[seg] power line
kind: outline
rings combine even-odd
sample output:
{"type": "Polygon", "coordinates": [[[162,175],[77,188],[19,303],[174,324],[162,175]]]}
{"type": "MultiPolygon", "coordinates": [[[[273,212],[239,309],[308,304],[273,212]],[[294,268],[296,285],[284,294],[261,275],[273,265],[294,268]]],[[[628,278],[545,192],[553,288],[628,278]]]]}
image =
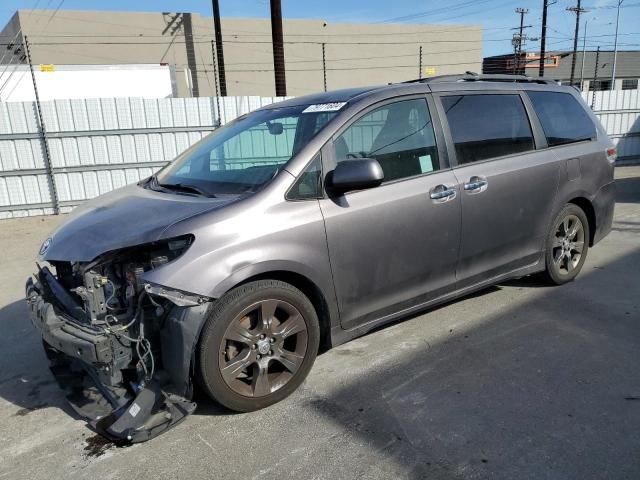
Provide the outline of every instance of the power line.
{"type": "MultiPolygon", "coordinates": [[[[110,22],[88,18],[81,18],[74,16],[59,14],[55,17],[81,23],[90,23],[95,24],[129,28],[133,27],[142,30],[153,32],[153,34],[139,34],[140,36],[151,37],[156,36],[165,37],[157,34],[157,28],[122,23],[110,22]]],[[[330,33],[312,34],[303,33],[299,34],[287,34],[287,36],[365,36],[372,34],[362,33],[330,33]]],[[[417,32],[393,32],[387,33],[383,32],[374,34],[371,36],[389,35],[396,36],[406,34],[419,34],[423,32],[415,31],[417,32]]],[[[470,28],[468,27],[459,27],[457,28],[450,28],[439,30],[433,33],[448,32],[456,32],[470,28]]],[[[235,30],[234,32],[250,33],[261,36],[269,36],[269,33],[235,30]]],[[[29,15],[42,16],[46,16],[43,10],[39,11],[29,10],[29,15]]],[[[446,27],[451,27],[448,25],[429,24],[424,26],[431,28],[435,28],[439,26],[446,27]]],[[[119,35],[103,34],[105,35],[94,35],[86,34],[86,36],[96,36],[115,37],[119,35]]],[[[491,27],[483,30],[490,30],[509,29],[504,27],[491,27]]],[[[448,7],[446,10],[450,12],[452,8],[448,7]]],[[[478,4],[479,2],[475,1],[470,3],[478,4]]],[[[226,35],[233,36],[233,32],[226,35]]],[[[445,21],[443,18],[438,21],[445,21]]],[[[493,0],[483,0],[487,2],[493,0]]],[[[193,35],[196,36],[205,36],[203,35],[193,35]]],[[[208,39],[212,38],[209,34],[208,39]]],[[[501,6],[497,6],[493,8],[498,8],[501,6]]],[[[385,22],[376,22],[380,24],[385,22]]],[[[31,36],[40,36],[31,34],[31,36]]]]}
{"type": "MultiPolygon", "coordinates": [[[[11,79],[17,71],[19,66],[27,57],[27,52],[21,49],[25,47],[19,47],[13,51],[6,68],[0,74],[0,78],[7,72],[10,65],[14,58],[17,58],[17,54],[22,51],[22,55],[18,59],[18,61],[12,71],[0,87],[0,95],[8,85],[11,79]]],[[[49,18],[44,28],[46,28],[61,6],[64,0],[61,0],[57,7],[49,18]]],[[[15,84],[12,90],[9,92],[8,97],[11,95],[24,76],[24,71],[19,80],[15,84]]],[[[14,41],[22,34],[22,25],[16,34],[14,41]]],[[[38,26],[40,22],[39,18],[35,23],[34,28],[38,26]]],[[[48,0],[46,7],[47,7],[51,4],[52,0],[48,0]]],[[[38,4],[40,0],[37,0],[36,5],[38,4]]],[[[0,64],[2,61],[0,58],[0,64]]]]}
{"type": "MultiPolygon", "coordinates": [[[[594,9],[617,9],[619,5],[607,5],[603,6],[596,6],[590,8],[594,9]]],[[[620,8],[627,8],[640,7],[640,2],[635,2],[637,3],[632,3],[624,5],[621,5],[620,8]]]]}
{"type": "MultiPolygon", "coordinates": [[[[453,39],[449,40],[436,40],[422,41],[418,40],[410,41],[335,41],[331,42],[313,41],[298,41],[294,40],[284,41],[283,44],[300,45],[320,45],[324,43],[327,45],[406,45],[433,44],[448,43],[477,44],[478,40],[470,40],[453,39]]],[[[153,42],[115,41],[79,42],[50,42],[31,42],[32,45],[133,45],[166,45],[166,42],[153,42]]],[[[270,45],[271,41],[231,40],[223,40],[222,44],[247,44],[251,45],[260,44],[266,44],[270,45]]],[[[487,39],[484,41],[497,42],[511,41],[511,37],[501,39],[487,39]]],[[[194,44],[209,44],[211,40],[194,40],[194,44]]],[[[178,44],[186,42],[182,40],[174,42],[178,44]]]]}
{"type": "MultiPolygon", "coordinates": [[[[368,57],[364,57],[360,56],[356,57],[328,58],[324,59],[327,61],[334,62],[370,60],[376,60],[394,58],[398,58],[415,57],[415,53],[407,53],[409,54],[387,55],[379,55],[368,57]]],[[[433,52],[429,52],[429,56],[452,53],[469,52],[478,52],[483,50],[480,48],[476,49],[472,49],[464,48],[466,49],[461,49],[433,52]]],[[[257,62],[243,62],[227,63],[226,65],[230,66],[253,65],[267,64],[271,65],[273,63],[268,61],[262,62],[257,62]]],[[[287,64],[318,63],[323,60],[319,57],[318,59],[300,60],[288,60],[287,64]]]]}
{"type": "Polygon", "coordinates": [[[436,15],[440,13],[451,12],[468,6],[472,6],[491,1],[492,0],[471,0],[456,4],[420,12],[403,16],[396,17],[384,20],[377,23],[387,23],[402,22],[407,20],[411,20],[416,18],[420,18],[428,16],[432,16],[436,15]]]}
{"type": "MultiPolygon", "coordinates": [[[[343,33],[287,33],[287,37],[316,37],[320,38],[331,37],[366,37],[393,36],[395,37],[405,35],[439,35],[443,33],[457,33],[472,30],[509,30],[511,27],[491,27],[485,28],[473,25],[463,26],[463,27],[448,29],[439,29],[432,31],[420,30],[422,31],[400,32],[385,32],[367,33],[363,32],[343,33]]],[[[60,32],[49,32],[46,34],[31,34],[31,37],[46,38],[124,38],[167,38],[167,35],[138,33],[124,34],[71,34],[60,32]]],[[[260,37],[269,37],[270,33],[265,33],[250,31],[233,30],[225,35],[228,37],[236,37],[240,36],[247,37],[255,36],[260,37]]],[[[203,38],[209,40],[214,36],[207,34],[193,34],[194,38],[203,38]]],[[[435,24],[425,24],[425,27],[432,28],[440,26],[435,24]]]]}
{"type": "MultiPolygon", "coordinates": [[[[340,71],[363,70],[370,70],[396,68],[410,68],[415,69],[416,63],[411,64],[395,65],[354,66],[334,67],[327,67],[326,71],[340,71]]],[[[273,72],[273,69],[239,69],[235,70],[229,70],[230,73],[264,72],[273,72]]],[[[474,63],[474,61],[468,61],[464,62],[435,64],[429,64],[429,66],[437,67],[467,65],[474,63]]],[[[291,72],[311,72],[322,71],[322,65],[316,68],[287,69],[291,72]]],[[[200,70],[205,72],[208,70],[200,70]]]]}
{"type": "MultiPolygon", "coordinates": [[[[9,44],[6,45],[6,50],[0,59],[0,63],[2,65],[7,53],[11,52],[7,66],[0,74],[0,78],[5,74],[14,59],[21,50],[21,45],[16,49],[13,48],[22,32],[22,27],[20,27],[15,34],[11,39],[9,44]]],[[[36,0],[34,8],[39,4],[40,0],[36,0]]],[[[6,83],[5,81],[0,88],[0,93],[6,83]]],[[[27,58],[26,56],[23,52],[23,57],[27,58]]],[[[49,0],[49,3],[46,5],[49,5],[52,0],[49,0]]],[[[6,36],[11,37],[11,34],[6,36]]]]}

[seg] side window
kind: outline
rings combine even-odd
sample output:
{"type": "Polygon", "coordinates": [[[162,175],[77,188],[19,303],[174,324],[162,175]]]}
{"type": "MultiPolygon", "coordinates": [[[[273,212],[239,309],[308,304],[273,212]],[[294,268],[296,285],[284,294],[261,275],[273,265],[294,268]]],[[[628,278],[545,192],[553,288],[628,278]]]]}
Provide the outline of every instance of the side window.
{"type": "Polygon", "coordinates": [[[438,169],[439,165],[433,127],[426,100],[422,99],[413,99],[387,104],[364,115],[347,128],[334,142],[336,161],[341,162],[356,158],[374,158],[379,162],[383,170],[386,181],[394,180],[427,173],[438,169]]]}
{"type": "Polygon", "coordinates": [[[315,198],[319,198],[323,196],[321,183],[322,175],[322,163],[320,159],[320,155],[318,155],[300,175],[287,194],[287,200],[307,200],[315,198]]]}
{"type": "Polygon", "coordinates": [[[535,148],[532,132],[524,106],[519,95],[479,94],[481,95],[465,95],[445,96],[441,98],[455,147],[458,164],[464,164],[473,162],[531,150],[535,148]]]}
{"type": "Polygon", "coordinates": [[[527,93],[533,105],[535,111],[540,121],[549,146],[559,145],[592,139],[596,138],[596,129],[594,123],[584,108],[571,94],[558,92],[537,92],[531,91],[527,93]]]}

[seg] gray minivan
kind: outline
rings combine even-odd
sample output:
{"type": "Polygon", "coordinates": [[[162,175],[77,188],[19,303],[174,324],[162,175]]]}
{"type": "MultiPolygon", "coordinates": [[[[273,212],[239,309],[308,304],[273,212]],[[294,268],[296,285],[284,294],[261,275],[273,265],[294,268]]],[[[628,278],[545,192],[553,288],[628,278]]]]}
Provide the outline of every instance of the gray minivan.
{"type": "Polygon", "coordinates": [[[28,280],[26,297],[56,378],[68,390],[71,403],[101,433],[115,440],[142,442],[176,424],[196,408],[192,398],[195,380],[208,395],[234,411],[250,411],[271,405],[293,392],[307,375],[319,351],[344,342],[380,325],[499,282],[536,273],[555,285],[573,280],[583,266],[588,250],[610,231],[614,209],[613,176],[616,149],[575,89],[537,78],[465,74],[377,87],[355,88],[295,98],[254,111],[221,127],[149,178],[82,204],[41,246],[37,276],[28,280]]]}

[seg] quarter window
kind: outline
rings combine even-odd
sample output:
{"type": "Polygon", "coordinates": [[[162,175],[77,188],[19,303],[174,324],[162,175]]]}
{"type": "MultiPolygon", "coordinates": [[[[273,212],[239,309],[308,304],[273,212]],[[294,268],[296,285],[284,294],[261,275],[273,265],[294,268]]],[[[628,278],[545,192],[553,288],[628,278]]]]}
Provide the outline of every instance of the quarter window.
{"type": "Polygon", "coordinates": [[[524,106],[519,95],[499,94],[484,94],[480,95],[458,95],[441,97],[454,145],[458,164],[463,164],[527,151],[535,149],[532,132],[524,106]]]}
{"type": "Polygon", "coordinates": [[[413,99],[387,104],[372,111],[357,120],[334,141],[336,162],[348,161],[355,158],[375,158],[380,164],[384,173],[385,181],[395,180],[431,172],[439,168],[437,152],[433,127],[426,100],[422,99],[413,99]]]}
{"type": "Polygon", "coordinates": [[[553,146],[587,140],[595,138],[596,132],[594,123],[584,108],[571,94],[558,92],[535,92],[531,91],[527,93],[531,101],[535,111],[540,121],[549,146],[553,146]]]}
{"type": "Polygon", "coordinates": [[[322,174],[321,158],[319,154],[299,177],[293,186],[286,195],[287,200],[304,200],[321,198],[322,196],[321,180],[322,174]]]}

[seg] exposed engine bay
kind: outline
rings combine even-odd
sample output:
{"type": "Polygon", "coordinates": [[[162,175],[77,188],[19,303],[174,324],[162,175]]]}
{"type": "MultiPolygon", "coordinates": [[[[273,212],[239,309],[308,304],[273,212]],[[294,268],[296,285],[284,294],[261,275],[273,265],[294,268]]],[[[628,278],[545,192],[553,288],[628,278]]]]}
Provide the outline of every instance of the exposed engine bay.
{"type": "Polygon", "coordinates": [[[144,274],[174,260],[187,250],[193,241],[192,235],[106,253],[90,262],[64,262],[50,261],[48,266],[39,267],[35,282],[30,278],[27,284],[27,300],[32,312],[32,320],[41,331],[51,369],[59,383],[67,392],[70,403],[80,415],[90,420],[90,425],[107,437],[117,441],[138,442],[147,440],[177,423],[194,410],[196,405],[191,400],[193,389],[192,381],[193,353],[210,299],[144,282],[144,274]]]}

